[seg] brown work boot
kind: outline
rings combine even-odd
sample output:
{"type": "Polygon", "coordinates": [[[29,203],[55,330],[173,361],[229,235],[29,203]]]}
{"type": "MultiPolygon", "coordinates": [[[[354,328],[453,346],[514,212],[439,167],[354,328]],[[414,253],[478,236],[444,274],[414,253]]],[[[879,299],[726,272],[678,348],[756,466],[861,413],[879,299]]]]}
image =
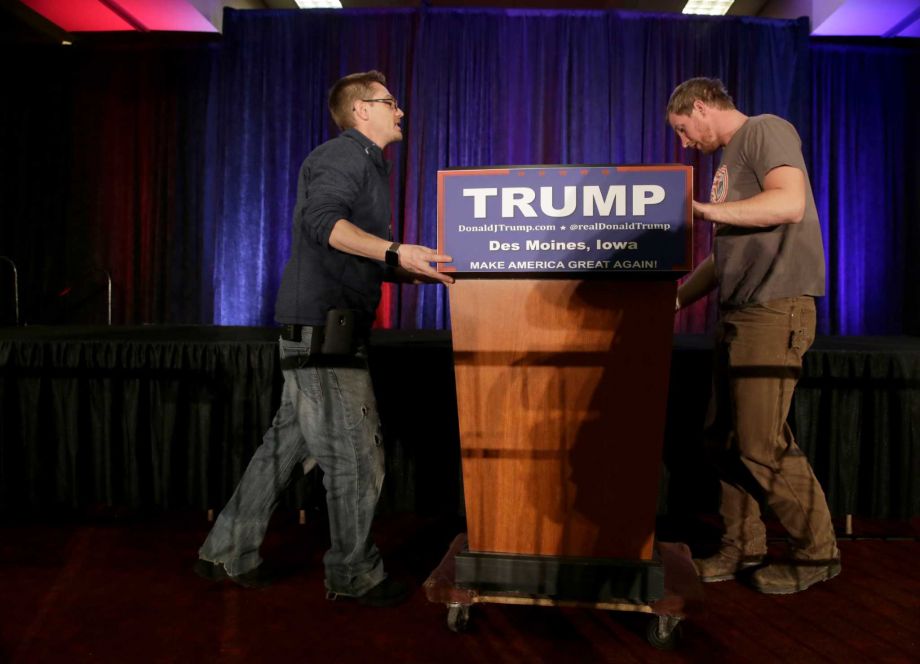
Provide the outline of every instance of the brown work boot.
{"type": "Polygon", "coordinates": [[[823,560],[793,560],[774,563],[756,571],[751,578],[751,583],[756,590],[766,594],[792,594],[806,589],[819,582],[831,579],[838,575],[841,571],[841,564],[838,551],[837,557],[823,560]]]}
{"type": "Polygon", "coordinates": [[[718,553],[707,558],[693,560],[701,581],[706,583],[730,580],[742,569],[758,565],[763,562],[763,554],[755,554],[745,555],[733,547],[723,547],[718,553]]]}

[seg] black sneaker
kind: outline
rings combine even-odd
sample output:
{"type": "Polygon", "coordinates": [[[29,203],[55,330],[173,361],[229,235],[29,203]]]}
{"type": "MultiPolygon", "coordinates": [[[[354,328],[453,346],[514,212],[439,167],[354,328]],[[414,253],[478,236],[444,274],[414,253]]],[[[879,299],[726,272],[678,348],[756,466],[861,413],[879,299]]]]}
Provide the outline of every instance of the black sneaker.
{"type": "Polygon", "coordinates": [[[411,593],[409,586],[404,582],[389,577],[385,579],[362,595],[358,596],[347,595],[327,590],[326,598],[332,601],[353,601],[365,606],[378,607],[388,607],[397,605],[405,601],[411,593]]]}
{"type": "Polygon", "coordinates": [[[222,563],[215,563],[198,558],[192,570],[200,577],[213,582],[220,581],[227,579],[238,585],[248,588],[263,588],[273,584],[277,579],[277,574],[264,563],[253,569],[243,574],[234,576],[229,575],[222,563]]]}
{"type": "Polygon", "coordinates": [[[206,580],[214,582],[229,578],[222,563],[215,563],[199,558],[193,566],[193,570],[196,575],[206,580]]]}

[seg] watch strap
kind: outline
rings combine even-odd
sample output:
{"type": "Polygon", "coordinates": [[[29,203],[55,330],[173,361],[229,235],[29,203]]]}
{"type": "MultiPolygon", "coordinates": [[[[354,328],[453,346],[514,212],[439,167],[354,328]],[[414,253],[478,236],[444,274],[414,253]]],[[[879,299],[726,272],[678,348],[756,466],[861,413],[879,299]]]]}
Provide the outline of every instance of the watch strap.
{"type": "Polygon", "coordinates": [[[385,262],[388,266],[395,267],[399,267],[399,257],[398,250],[401,245],[397,242],[393,242],[385,252],[385,262]]]}

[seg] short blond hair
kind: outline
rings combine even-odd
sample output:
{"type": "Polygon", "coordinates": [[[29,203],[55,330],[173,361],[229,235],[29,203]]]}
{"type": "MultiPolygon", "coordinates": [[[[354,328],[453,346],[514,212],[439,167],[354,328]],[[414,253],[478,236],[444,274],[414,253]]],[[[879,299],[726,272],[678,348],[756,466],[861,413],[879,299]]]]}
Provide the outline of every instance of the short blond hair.
{"type": "Polygon", "coordinates": [[[341,131],[354,126],[352,111],[356,102],[369,97],[371,93],[371,84],[376,83],[386,85],[386,78],[380,71],[373,70],[366,72],[360,72],[347,75],[336,82],[329,91],[328,102],[329,110],[334,121],[341,131]]]}
{"type": "Polygon", "coordinates": [[[670,97],[667,108],[666,116],[675,115],[690,115],[695,101],[699,100],[714,108],[726,110],[734,110],[735,106],[723,83],[719,79],[713,78],[698,77],[686,80],[675,88],[670,97]]]}

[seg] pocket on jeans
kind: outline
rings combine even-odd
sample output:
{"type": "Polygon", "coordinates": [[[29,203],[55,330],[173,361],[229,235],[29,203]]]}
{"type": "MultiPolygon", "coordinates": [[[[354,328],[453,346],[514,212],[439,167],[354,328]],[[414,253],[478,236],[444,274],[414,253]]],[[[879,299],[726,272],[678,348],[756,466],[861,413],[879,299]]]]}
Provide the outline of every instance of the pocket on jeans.
{"type": "Polygon", "coordinates": [[[809,301],[793,309],[792,317],[795,322],[792,333],[790,337],[790,348],[799,354],[800,357],[810,348],[814,341],[816,332],[816,313],[813,301],[809,301]]]}
{"type": "Polygon", "coordinates": [[[321,400],[323,392],[318,371],[315,367],[308,366],[293,370],[294,380],[298,390],[303,396],[313,401],[321,400]]]}
{"type": "Polygon", "coordinates": [[[814,325],[809,326],[808,321],[800,320],[800,326],[793,329],[790,334],[789,348],[800,357],[809,349],[814,341],[814,325]]]}
{"type": "Polygon", "coordinates": [[[376,405],[369,375],[366,371],[360,369],[344,368],[330,368],[329,370],[333,377],[335,389],[338,393],[345,427],[350,430],[359,427],[370,418],[377,420],[376,405]]]}

